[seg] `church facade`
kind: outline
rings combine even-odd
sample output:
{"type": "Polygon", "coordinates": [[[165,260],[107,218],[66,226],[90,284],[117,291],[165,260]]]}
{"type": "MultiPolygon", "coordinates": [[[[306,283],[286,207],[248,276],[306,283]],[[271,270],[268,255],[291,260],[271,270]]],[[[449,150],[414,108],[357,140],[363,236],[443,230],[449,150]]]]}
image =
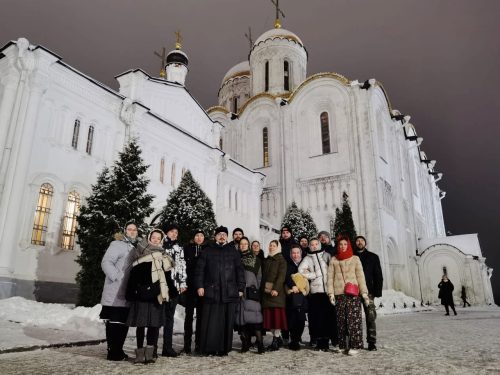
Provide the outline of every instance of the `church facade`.
{"type": "Polygon", "coordinates": [[[232,159],[218,148],[222,124],[212,120],[184,86],[188,63],[187,56],[178,48],[167,55],[166,78],[154,78],[140,70],[131,70],[117,76],[120,89],[116,92],[64,63],[60,57],[41,46],[32,45],[23,38],[4,46],[0,51],[0,237],[0,298],[18,295],[45,301],[72,302],[76,293],[75,278],[79,266],[75,261],[79,251],[75,236],[76,217],[80,205],[91,192],[91,186],[104,167],[112,164],[130,137],[137,137],[142,150],[144,162],[150,166],[147,172],[150,181],[148,192],[154,195],[152,220],[161,211],[170,192],[177,187],[184,172],[189,170],[212,201],[218,223],[246,228],[249,236],[259,236],[259,207],[264,177],[262,172],[251,170],[232,159]],[[235,194],[231,202],[229,192],[235,194]]]}
{"type": "Polygon", "coordinates": [[[262,34],[252,45],[248,60],[235,65],[224,76],[218,94],[218,104],[207,111],[213,119],[224,125],[220,145],[222,150],[253,170],[263,172],[267,177],[261,199],[261,237],[267,239],[275,236],[286,209],[294,200],[300,208],[309,210],[319,229],[332,231],[336,208],[340,206],[343,193],[348,195],[357,232],[367,238],[368,248],[380,256],[385,279],[383,287],[398,290],[423,301],[437,302],[436,288],[444,272],[449,274],[457,290],[464,286],[475,303],[493,303],[490,279],[492,270],[487,267],[477,241],[465,240],[463,236],[446,237],[441,202],[445,195],[437,185],[442,176],[435,168],[436,161],[427,157],[421,146],[422,142],[409,118],[393,108],[381,83],[373,79],[361,83],[332,72],[320,73],[307,76],[307,50],[298,35],[285,29],[277,22],[276,27],[262,34]],[[428,244],[439,238],[440,251],[428,244]],[[437,251],[442,255],[432,257],[437,251]]]}

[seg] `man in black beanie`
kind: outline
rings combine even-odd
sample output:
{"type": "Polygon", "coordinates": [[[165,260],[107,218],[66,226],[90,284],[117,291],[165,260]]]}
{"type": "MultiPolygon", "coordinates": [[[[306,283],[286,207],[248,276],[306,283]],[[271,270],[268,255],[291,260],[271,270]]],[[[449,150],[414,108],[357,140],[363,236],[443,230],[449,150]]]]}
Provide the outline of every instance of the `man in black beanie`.
{"type": "Polygon", "coordinates": [[[379,257],[375,253],[371,252],[366,249],[366,239],[362,236],[357,236],[355,240],[356,250],[356,254],[360,259],[362,264],[369,296],[370,302],[368,306],[363,305],[366,318],[367,334],[368,350],[373,351],[377,350],[376,343],[376,314],[374,302],[374,298],[382,296],[383,277],[379,257]]]}
{"type": "Polygon", "coordinates": [[[289,226],[285,225],[281,228],[279,243],[280,242],[281,246],[282,254],[285,259],[288,263],[292,261],[290,255],[291,246],[297,244],[297,243],[293,237],[293,233],[291,228],[289,226]]]}

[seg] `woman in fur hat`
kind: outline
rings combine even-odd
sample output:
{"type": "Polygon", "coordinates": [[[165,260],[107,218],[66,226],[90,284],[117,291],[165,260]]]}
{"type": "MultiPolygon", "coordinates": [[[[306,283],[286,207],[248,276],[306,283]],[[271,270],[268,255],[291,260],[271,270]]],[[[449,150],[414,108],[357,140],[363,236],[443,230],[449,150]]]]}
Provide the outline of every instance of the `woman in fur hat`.
{"type": "Polygon", "coordinates": [[[167,282],[164,274],[173,267],[173,260],[163,253],[162,242],[165,235],[160,229],[154,229],[149,233],[148,237],[139,243],[136,250],[131,253],[133,261],[127,288],[127,300],[132,302],[126,325],[136,327],[137,345],[135,363],[151,363],[155,361],[155,355],[160,327],[164,324],[164,304],[169,298],[167,282]],[[147,330],[146,339],[148,345],[144,348],[145,327],[147,330]]]}
{"type": "Polygon", "coordinates": [[[336,306],[337,318],[337,325],[339,341],[339,347],[344,350],[344,354],[351,355],[357,354],[359,349],[363,348],[362,312],[361,298],[367,307],[370,302],[364,274],[362,264],[358,256],[353,255],[353,251],[349,240],[347,236],[342,236],[337,240],[338,248],[337,254],[331,259],[328,270],[328,293],[331,304],[336,306]]]}
{"type": "Polygon", "coordinates": [[[287,330],[288,328],[285,309],[286,305],[286,298],[284,285],[287,269],[287,263],[281,252],[281,244],[276,240],[272,240],[269,245],[269,254],[264,263],[263,281],[264,287],[264,294],[262,299],[262,303],[264,319],[264,329],[272,331],[273,339],[272,343],[267,349],[273,351],[278,350],[283,345],[283,341],[281,337],[281,330],[287,330]]]}

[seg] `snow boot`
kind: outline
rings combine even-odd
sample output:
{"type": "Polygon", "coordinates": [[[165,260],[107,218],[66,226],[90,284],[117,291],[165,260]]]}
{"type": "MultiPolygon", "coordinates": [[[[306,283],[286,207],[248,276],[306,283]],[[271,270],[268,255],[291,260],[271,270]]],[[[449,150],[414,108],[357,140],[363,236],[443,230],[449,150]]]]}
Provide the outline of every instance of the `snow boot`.
{"type": "Polygon", "coordinates": [[[136,358],[134,360],[134,364],[144,364],[145,362],[145,348],[139,348],[135,349],[136,358]]]}
{"type": "Polygon", "coordinates": [[[277,337],[273,337],[273,340],[271,344],[267,348],[268,351],[275,351],[279,350],[279,344],[278,339],[277,337]]]}
{"type": "Polygon", "coordinates": [[[149,346],[148,344],[145,349],[145,363],[155,363],[156,360],[155,359],[153,355],[154,351],[154,346],[149,346]]]}

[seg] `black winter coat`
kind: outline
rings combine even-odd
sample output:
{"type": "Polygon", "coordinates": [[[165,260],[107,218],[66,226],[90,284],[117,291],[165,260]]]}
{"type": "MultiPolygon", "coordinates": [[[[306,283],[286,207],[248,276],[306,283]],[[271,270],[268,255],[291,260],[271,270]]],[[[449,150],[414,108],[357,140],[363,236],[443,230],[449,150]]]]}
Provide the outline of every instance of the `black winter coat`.
{"type": "Polygon", "coordinates": [[[357,251],[356,254],[360,259],[363,267],[363,271],[365,276],[366,283],[369,294],[375,297],[382,297],[383,276],[379,258],[378,255],[365,249],[364,251],[357,251]]]}
{"type": "Polygon", "coordinates": [[[152,262],[144,262],[139,264],[131,268],[130,274],[127,285],[126,294],[126,299],[129,301],[136,301],[136,291],[142,287],[152,286],[152,262]]]}
{"type": "Polygon", "coordinates": [[[288,263],[292,262],[290,254],[291,246],[298,243],[291,237],[290,239],[286,240],[280,238],[279,241],[281,245],[281,251],[283,256],[287,262],[288,263]]]}
{"type": "Polygon", "coordinates": [[[441,304],[444,305],[454,305],[453,296],[454,285],[449,280],[446,282],[441,281],[438,285],[438,286],[440,290],[438,296],[441,300],[441,304]]]}
{"type": "Polygon", "coordinates": [[[184,257],[186,262],[187,278],[187,285],[188,291],[191,295],[195,290],[194,281],[196,269],[197,262],[203,250],[206,246],[206,244],[198,245],[193,243],[184,247],[184,257]]]}
{"type": "Polygon", "coordinates": [[[245,288],[245,276],[240,254],[230,244],[222,245],[212,243],[205,248],[198,259],[196,266],[194,282],[195,289],[204,288],[204,303],[226,303],[239,301],[239,292],[244,292],[245,288]]]}
{"type": "Polygon", "coordinates": [[[335,246],[331,243],[327,245],[321,245],[321,249],[328,253],[333,257],[336,255],[337,251],[335,246]]]}

